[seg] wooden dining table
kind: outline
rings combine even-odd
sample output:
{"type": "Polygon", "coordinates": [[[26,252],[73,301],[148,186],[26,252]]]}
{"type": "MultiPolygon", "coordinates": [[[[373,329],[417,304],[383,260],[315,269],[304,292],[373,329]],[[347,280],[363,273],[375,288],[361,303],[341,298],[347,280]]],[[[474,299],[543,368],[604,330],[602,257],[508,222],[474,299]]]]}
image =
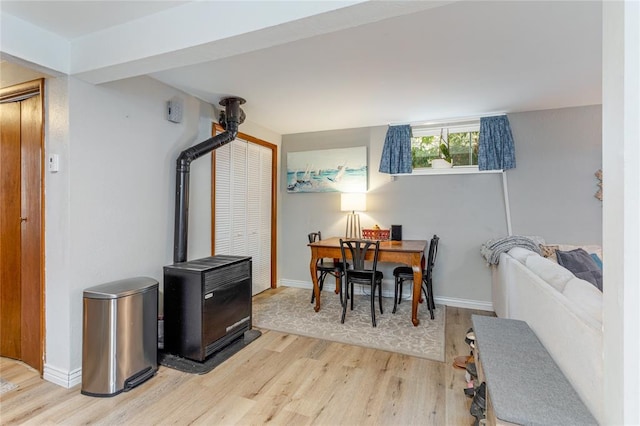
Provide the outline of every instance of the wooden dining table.
{"type": "MultiPolygon", "coordinates": [[[[381,241],[379,247],[378,262],[392,262],[405,264],[412,267],[413,273],[412,322],[414,326],[419,325],[419,319],[417,318],[418,306],[421,296],[422,272],[424,268],[425,264],[424,252],[429,241],[423,240],[402,240],[400,241],[381,241]]],[[[310,271],[313,283],[313,288],[316,303],[314,308],[317,313],[320,309],[321,305],[320,292],[317,276],[317,261],[322,258],[328,258],[341,259],[342,257],[340,246],[340,237],[332,237],[308,244],[311,250],[310,271]]],[[[338,277],[336,280],[336,293],[339,292],[340,283],[338,277]]],[[[372,258],[375,252],[371,249],[367,259],[372,258]]]]}

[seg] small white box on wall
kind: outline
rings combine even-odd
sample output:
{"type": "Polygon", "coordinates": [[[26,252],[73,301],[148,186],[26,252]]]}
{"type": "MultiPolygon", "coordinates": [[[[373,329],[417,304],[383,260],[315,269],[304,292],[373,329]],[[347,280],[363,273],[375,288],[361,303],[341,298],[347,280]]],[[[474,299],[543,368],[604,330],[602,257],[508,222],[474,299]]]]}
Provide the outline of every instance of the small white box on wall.
{"type": "Polygon", "coordinates": [[[167,101],[166,110],[166,116],[167,120],[176,123],[181,123],[183,115],[183,101],[180,97],[175,97],[167,101]]]}
{"type": "Polygon", "coordinates": [[[48,169],[50,173],[55,173],[59,171],[59,158],[58,154],[50,154],[48,158],[48,169]]]}

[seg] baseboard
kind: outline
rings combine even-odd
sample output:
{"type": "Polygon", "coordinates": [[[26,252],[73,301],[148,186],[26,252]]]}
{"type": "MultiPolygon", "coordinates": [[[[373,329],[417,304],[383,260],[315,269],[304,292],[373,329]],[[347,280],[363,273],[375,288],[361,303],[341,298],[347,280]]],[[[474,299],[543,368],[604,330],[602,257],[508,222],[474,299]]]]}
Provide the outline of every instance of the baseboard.
{"type": "Polygon", "coordinates": [[[81,384],[81,368],[76,369],[71,371],[66,371],[60,370],[56,368],[45,364],[43,374],[43,379],[60,386],[67,388],[71,388],[77,385],[81,384]]]}
{"type": "MultiPolygon", "coordinates": [[[[279,283],[279,286],[291,287],[300,288],[306,288],[310,290],[311,290],[313,284],[305,281],[290,280],[286,279],[281,279],[279,283]]],[[[323,291],[327,291],[326,287],[323,291]]]]}
{"type": "MultiPolygon", "coordinates": [[[[435,296],[435,300],[436,304],[469,309],[487,311],[493,311],[493,306],[491,302],[456,298],[435,296]]],[[[280,286],[292,287],[308,289],[311,293],[312,283],[304,281],[282,279],[280,282],[280,286]]],[[[334,288],[332,281],[330,286],[326,281],[323,289],[324,293],[328,291],[333,292],[334,288]]],[[[383,290],[383,297],[393,298],[393,292],[388,290],[383,290]]],[[[356,294],[362,294],[359,288],[355,288],[356,294]]]]}
{"type": "Polygon", "coordinates": [[[480,301],[474,300],[453,298],[447,297],[442,297],[434,296],[436,304],[446,305],[447,306],[463,308],[477,310],[488,311],[493,312],[493,307],[492,302],[480,301]]]}
{"type": "MultiPolygon", "coordinates": [[[[303,281],[291,280],[280,280],[280,286],[300,288],[304,289],[308,289],[311,296],[312,283],[303,281]]],[[[334,293],[335,287],[335,280],[330,280],[325,282],[324,287],[322,291],[327,292],[334,293]]],[[[383,297],[393,298],[393,292],[387,290],[383,290],[383,297]]],[[[355,286],[354,290],[356,294],[365,294],[359,286],[355,286]]]]}

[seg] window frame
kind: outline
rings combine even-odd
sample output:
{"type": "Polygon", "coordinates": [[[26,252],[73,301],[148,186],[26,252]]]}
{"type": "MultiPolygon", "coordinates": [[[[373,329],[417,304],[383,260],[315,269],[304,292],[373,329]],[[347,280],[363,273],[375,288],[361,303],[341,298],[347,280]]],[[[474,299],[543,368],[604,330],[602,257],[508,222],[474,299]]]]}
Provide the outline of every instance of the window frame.
{"type": "MultiPolygon", "coordinates": [[[[433,136],[439,136],[442,129],[451,133],[476,132],[480,130],[480,118],[457,121],[437,122],[432,122],[421,124],[412,125],[412,137],[433,136]]],[[[445,169],[436,169],[429,167],[414,168],[412,173],[392,174],[394,176],[429,175],[452,174],[492,173],[497,171],[480,171],[478,165],[470,165],[458,166],[454,165],[453,167],[445,169]]]]}

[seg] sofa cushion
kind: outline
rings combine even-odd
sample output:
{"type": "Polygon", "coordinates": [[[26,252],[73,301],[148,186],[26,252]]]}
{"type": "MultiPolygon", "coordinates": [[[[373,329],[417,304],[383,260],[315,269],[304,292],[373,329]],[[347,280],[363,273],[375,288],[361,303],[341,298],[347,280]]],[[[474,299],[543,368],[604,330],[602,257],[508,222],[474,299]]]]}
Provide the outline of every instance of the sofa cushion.
{"type": "Polygon", "coordinates": [[[534,273],[558,291],[561,292],[563,291],[567,282],[572,279],[575,278],[573,273],[558,264],[540,256],[531,256],[526,259],[525,265],[534,273]]]}
{"type": "Polygon", "coordinates": [[[568,300],[577,305],[583,310],[600,323],[602,322],[602,292],[588,282],[578,278],[573,278],[567,282],[563,294],[568,300]]]}
{"type": "Polygon", "coordinates": [[[509,250],[508,253],[510,255],[521,263],[525,264],[526,259],[531,256],[538,256],[537,253],[522,247],[514,247],[509,250]]]}
{"type": "Polygon", "coordinates": [[[588,281],[601,291],[603,286],[602,279],[602,272],[591,256],[584,249],[579,248],[571,251],[564,251],[558,250],[556,253],[558,263],[569,270],[577,277],[588,281]]]}

